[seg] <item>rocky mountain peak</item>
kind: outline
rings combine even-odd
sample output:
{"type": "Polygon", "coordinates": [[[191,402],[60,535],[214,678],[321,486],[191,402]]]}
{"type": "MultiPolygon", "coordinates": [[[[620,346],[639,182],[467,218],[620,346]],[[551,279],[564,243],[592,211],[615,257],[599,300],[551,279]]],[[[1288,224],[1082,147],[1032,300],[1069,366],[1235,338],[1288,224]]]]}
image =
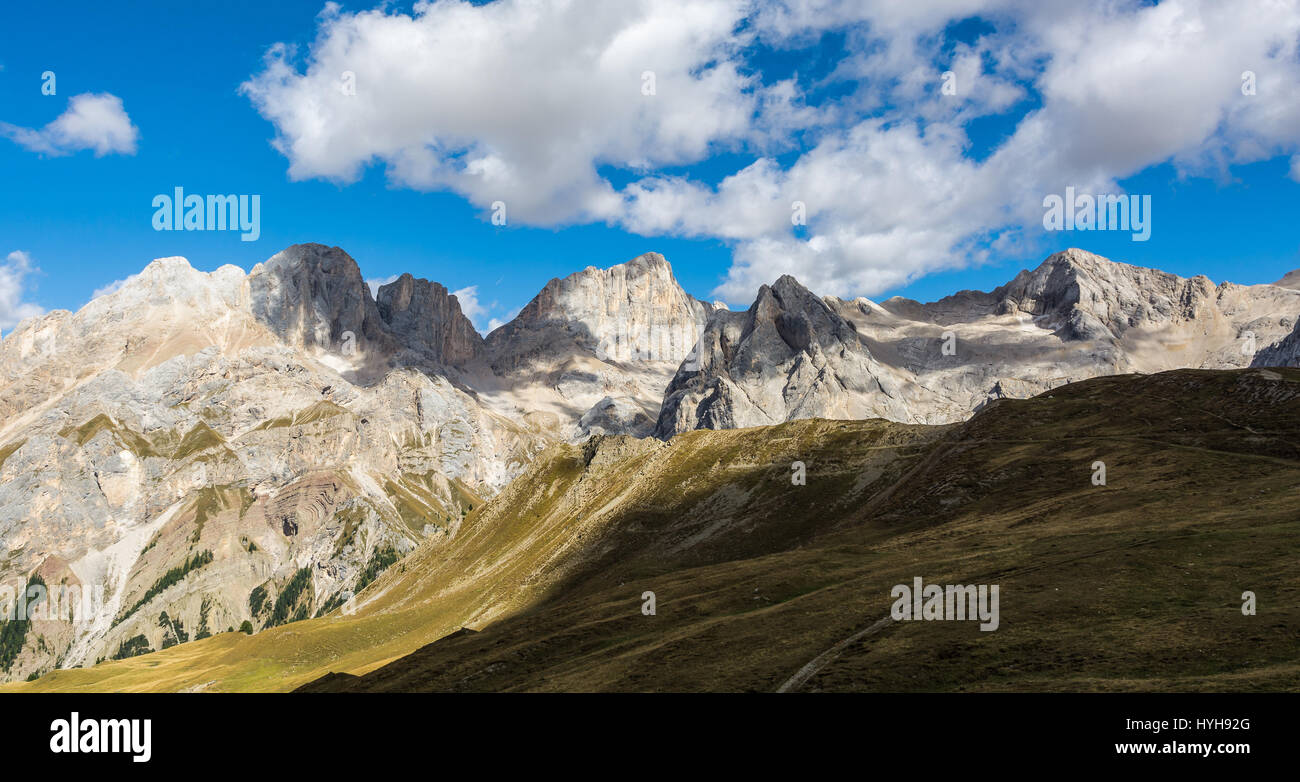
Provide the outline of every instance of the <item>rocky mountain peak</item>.
{"type": "MultiPolygon", "coordinates": [[[[643,270],[647,273],[654,273],[660,271],[666,271],[667,275],[672,276],[671,265],[661,253],[651,251],[643,254],[620,265],[626,267],[630,271],[638,271],[643,270]]],[[[584,271],[601,271],[595,267],[589,267],[584,271]]]]}
{"type": "Polygon", "coordinates": [[[1036,270],[1021,273],[1009,283],[995,290],[983,301],[985,314],[1021,313],[1045,319],[1063,338],[1076,341],[1097,340],[1117,340],[1130,329],[1153,327],[1157,324],[1181,322],[1195,318],[1200,310],[1216,297],[1216,286],[1206,277],[1183,278],[1163,271],[1115,262],[1082,250],[1072,248],[1049,256],[1036,270]]]}
{"type": "Polygon", "coordinates": [[[396,280],[378,288],[377,306],[381,317],[405,344],[426,348],[434,360],[444,365],[461,365],[481,356],[484,351],[483,339],[462,311],[457,297],[449,293],[444,285],[404,273],[396,280]]]}
{"type": "MultiPolygon", "coordinates": [[[[782,274],[770,287],[770,291],[780,299],[796,299],[806,302],[817,297],[790,274],[782,274]]],[[[795,304],[791,306],[801,306],[795,304]]]]}
{"type": "Polygon", "coordinates": [[[275,599],[309,565],[317,581],[294,613],[324,610],[361,588],[377,553],[388,559],[432,535],[454,536],[466,511],[500,488],[550,445],[603,433],[670,436],[690,429],[748,427],[805,418],[880,418],[909,423],[962,422],[995,399],[1029,397],[1084,378],[1185,367],[1216,369],[1300,363],[1300,291],[1277,285],[1220,285],[1110,261],[1077,249],[1058,253],[991,292],[964,291],[933,303],[820,298],[788,274],[761,288],[749,308],[731,313],[685,294],[664,257],[652,252],[607,269],[591,268],[549,282],[516,320],[481,340],[445,286],[406,274],[372,295],[352,257],[339,248],[307,243],[289,247],[245,274],[231,265],[206,274],[180,258],[161,258],[76,313],[56,312],[30,319],[0,341],[0,537],[12,551],[0,582],[18,588],[38,566],[49,584],[69,579],[109,585],[108,608],[90,626],[55,635],[34,634],[2,678],[21,679],[59,663],[80,664],[146,643],[153,649],[183,641],[180,634],[272,622],[253,594],[275,599]],[[322,354],[349,333],[375,351],[355,360],[322,354]],[[200,573],[156,595],[149,588],[187,562],[200,573]]]}
{"type": "Polygon", "coordinates": [[[1009,282],[989,292],[964,290],[925,304],[903,297],[892,297],[879,304],[886,311],[900,317],[943,325],[964,321],[971,318],[1015,314],[1037,317],[1043,316],[1064,323],[1075,305],[1080,301],[1081,281],[1110,275],[1108,268],[1117,265],[1106,259],[1075,247],[1050,255],[1035,269],[1021,271],[1009,282]]]}
{"type": "Polygon", "coordinates": [[[691,350],[698,332],[715,308],[688,295],[676,281],[669,263],[659,253],[646,253],[627,262],[603,269],[590,267],[566,277],[551,279],[510,324],[491,332],[486,341],[495,369],[506,372],[525,363],[547,363],[556,351],[597,353],[605,345],[612,345],[654,335],[664,343],[658,360],[678,363],[691,350]]]}
{"type": "Polygon", "coordinates": [[[1273,285],[1296,290],[1300,290],[1300,268],[1287,273],[1273,285]]]}
{"type": "Polygon", "coordinates": [[[879,365],[853,324],[791,276],[783,275],[770,286],[762,285],[751,308],[743,312],[716,311],[699,339],[698,363],[680,368],[666,390],[655,434],[664,438],[689,429],[742,427],[769,424],[800,417],[894,417],[906,414],[901,400],[886,390],[894,386],[887,370],[879,365]]]}
{"type": "Polygon", "coordinates": [[[519,319],[534,321],[558,320],[596,323],[611,315],[624,314],[631,316],[637,309],[650,317],[679,315],[679,310],[698,302],[684,292],[676,280],[669,263],[661,254],[650,251],[627,262],[603,269],[591,266],[562,278],[551,279],[539,294],[520,312],[519,319]]]}
{"type": "Polygon", "coordinates": [[[788,275],[761,289],[747,313],[717,313],[702,338],[698,365],[678,371],[667,391],[655,432],[662,438],[687,429],[759,425],[810,416],[836,418],[873,416],[918,423],[944,423],[961,419],[994,398],[1031,396],[1066,382],[1099,375],[1158,371],[1187,366],[1229,368],[1251,363],[1286,365],[1299,361],[1298,292],[1275,286],[1216,285],[1204,276],[1184,278],[1163,271],[1115,262],[1075,247],[1055,254],[992,291],[962,291],[927,304],[895,296],[878,305],[866,300],[819,299],[788,275]]]}
{"type": "Polygon", "coordinates": [[[315,244],[297,244],[289,247],[254,267],[248,276],[253,314],[282,339],[293,345],[331,349],[339,345],[347,332],[351,332],[361,346],[376,345],[391,348],[392,342],[385,330],[383,321],[356,262],[341,248],[315,244]]]}
{"type": "Polygon", "coordinates": [[[238,267],[227,264],[210,273],[194,269],[185,257],[167,257],[153,260],[138,273],[123,280],[107,293],[90,302],[94,312],[101,309],[123,310],[152,305],[168,305],[178,302],[203,310],[205,304],[218,304],[227,307],[238,307],[242,304],[244,272],[238,267]]]}
{"type": "Polygon", "coordinates": [[[805,287],[794,276],[782,275],[772,286],[762,286],[749,313],[750,317],[746,330],[769,329],[779,336],[792,352],[812,351],[814,345],[821,349],[829,349],[847,342],[858,343],[857,336],[852,325],[833,311],[828,304],[805,287]]]}

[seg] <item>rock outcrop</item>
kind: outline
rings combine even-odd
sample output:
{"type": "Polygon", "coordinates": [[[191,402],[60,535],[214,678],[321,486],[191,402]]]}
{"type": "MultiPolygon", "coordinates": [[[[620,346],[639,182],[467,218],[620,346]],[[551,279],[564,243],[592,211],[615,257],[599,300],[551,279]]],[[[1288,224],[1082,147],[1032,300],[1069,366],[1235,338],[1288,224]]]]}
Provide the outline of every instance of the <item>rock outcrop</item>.
{"type": "Polygon", "coordinates": [[[355,261],[340,248],[314,244],[299,244],[290,247],[253,268],[248,277],[253,314],[287,344],[336,351],[342,350],[349,334],[359,349],[394,350],[395,343],[384,322],[355,261]]]}
{"type": "Polygon", "coordinates": [[[565,439],[583,438],[594,431],[643,435],[650,433],[659,414],[664,389],[679,366],[693,362],[691,352],[716,306],[692,298],[678,284],[667,261],[655,252],[606,269],[591,267],[562,279],[552,279],[511,322],[493,331],[486,339],[486,355],[492,374],[466,380],[497,411],[524,410],[553,417],[565,439]]]}
{"type": "Polygon", "coordinates": [[[808,417],[847,418],[883,417],[901,421],[910,415],[893,372],[876,361],[852,324],[787,274],[771,286],[763,286],[750,310],[740,313],[722,312],[709,323],[700,341],[698,368],[682,367],[669,384],[655,433],[662,437],[693,428],[721,429],[764,425],[808,417]]]}
{"type": "Polygon", "coordinates": [[[807,417],[853,418],[871,416],[912,423],[947,423],[962,420],[995,398],[1030,396],[1069,382],[1102,375],[1187,368],[1238,368],[1260,361],[1294,361],[1295,338],[1283,343],[1300,316],[1300,291],[1274,285],[1215,284],[1203,276],[1189,278],[1115,262],[1073,248],[1055,255],[991,292],[965,291],[928,304],[897,297],[878,303],[867,300],[818,299],[789,277],[761,290],[749,312],[719,315],[705,332],[699,366],[679,369],[668,389],[655,431],[660,438],[694,428],[724,428],[772,423],[807,417]]]}
{"type": "Polygon", "coordinates": [[[378,289],[377,303],[380,316],[403,344],[425,350],[433,362],[449,366],[462,366],[483,356],[484,350],[483,340],[467,317],[462,312],[458,299],[439,283],[415,278],[408,273],[378,289]]]}
{"type": "Polygon", "coordinates": [[[354,259],[339,248],[312,244],[291,246],[246,273],[232,265],[201,273],[182,258],[162,258],[77,312],[55,311],[22,323],[0,341],[0,597],[34,581],[100,591],[103,602],[79,623],[40,620],[0,651],[0,680],[173,645],[249,623],[253,630],[338,609],[408,550],[454,537],[466,512],[506,486],[549,446],[603,435],[670,436],[687,430],[737,428],[811,418],[882,418],[914,424],[961,421],[994,399],[1028,397],[1071,381],[1108,374],[1300,364],[1300,291],[1284,284],[1241,286],[1118,264],[1076,249],[1057,254],[991,292],[964,291],[936,302],[821,299],[788,275],[763,288],[747,311],[733,312],[688,296],[658,253],[550,281],[514,320],[482,339],[443,285],[404,275],[372,295],[354,259]]]}
{"type": "Polygon", "coordinates": [[[1292,289],[1300,289],[1300,269],[1289,272],[1273,284],[1280,287],[1284,287],[1292,289]]]}
{"type": "Polygon", "coordinates": [[[1256,367],[1285,366],[1295,367],[1300,365],[1300,318],[1297,318],[1295,327],[1292,332],[1280,340],[1262,349],[1254,358],[1251,365],[1256,367]]]}
{"type": "MultiPolygon", "coordinates": [[[[352,259],[339,248],[297,244],[246,273],[234,266],[201,273],[180,258],[161,259],[76,313],[56,312],[22,323],[0,343],[0,535],[6,554],[0,562],[0,589],[21,590],[33,573],[60,571],[60,580],[98,590],[101,600],[87,616],[70,617],[22,640],[19,653],[0,668],[0,678],[10,679],[152,649],[251,623],[254,629],[335,608],[418,541],[453,533],[467,509],[505,484],[549,436],[483,407],[438,359],[455,360],[463,331],[456,302],[418,289],[385,320],[352,259]]],[[[400,285],[386,301],[403,300],[400,285]]]]}
{"type": "Polygon", "coordinates": [[[691,350],[714,306],[688,296],[677,282],[667,261],[659,253],[647,253],[630,261],[605,269],[590,267],[561,279],[552,279],[519,313],[511,322],[491,332],[486,341],[493,368],[500,373],[512,373],[526,366],[546,371],[577,353],[588,354],[609,362],[653,361],[679,364],[691,350]]]}

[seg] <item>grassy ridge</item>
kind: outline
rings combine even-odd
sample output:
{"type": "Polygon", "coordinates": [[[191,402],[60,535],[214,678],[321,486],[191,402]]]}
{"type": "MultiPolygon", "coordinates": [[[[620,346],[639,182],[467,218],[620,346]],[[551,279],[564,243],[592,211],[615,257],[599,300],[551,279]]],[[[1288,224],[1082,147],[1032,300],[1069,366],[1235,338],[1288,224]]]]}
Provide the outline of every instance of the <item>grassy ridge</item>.
{"type": "Polygon", "coordinates": [[[334,677],[321,688],[456,690],[774,690],[810,660],[889,613],[891,587],[920,575],[929,583],[996,583],[1001,587],[1001,628],[989,634],[962,622],[896,622],[842,650],[802,686],[814,690],[1297,689],[1300,665],[1294,658],[1294,628],[1300,625],[1300,370],[1247,370],[1098,378],[1029,400],[997,402],[965,424],[949,427],[904,426],[880,421],[804,421],[748,430],[685,433],[668,443],[617,438],[551,449],[487,506],[476,506],[452,540],[435,538],[380,576],[359,598],[356,616],[335,614],[248,636],[229,633],[137,658],[52,674],[10,690],[282,690],[297,687],[336,671],[365,677],[334,677]],[[1258,615],[1242,616],[1241,593],[1257,593],[1258,615]],[[793,461],[805,462],[808,485],[791,484],[793,461]],[[1106,462],[1107,485],[1091,483],[1095,461],[1106,462]],[[645,591],[656,593],[656,615],[641,613],[645,591]],[[463,625],[481,631],[450,636],[463,625]]]}
{"type": "MultiPolygon", "coordinates": [[[[813,489],[782,527],[818,524],[815,540],[764,555],[657,570],[633,547],[610,558],[608,572],[627,576],[617,583],[601,574],[577,581],[533,609],[467,635],[441,641],[358,680],[323,683],[322,690],[775,690],[813,658],[889,614],[892,586],[921,575],[928,583],[997,583],[1001,591],[1001,629],[987,634],[964,622],[888,623],[883,630],[850,645],[801,686],[806,690],[1292,690],[1300,688],[1300,664],[1294,656],[1294,631],[1300,624],[1300,459],[1300,371],[1184,373],[1090,380],[1032,400],[1002,402],[946,435],[900,480],[855,507],[843,508],[832,500],[847,474],[822,474],[814,457],[833,457],[845,449],[828,436],[808,459],[809,485],[781,489],[786,495],[813,489]],[[1242,615],[1242,592],[1257,594],[1258,615],[1242,615]],[[1093,462],[1107,463],[1107,485],[1092,485],[1093,462]],[[640,595],[656,592],[656,615],[642,615],[640,595]]],[[[635,525],[646,511],[629,507],[623,526],[635,525]]]]}

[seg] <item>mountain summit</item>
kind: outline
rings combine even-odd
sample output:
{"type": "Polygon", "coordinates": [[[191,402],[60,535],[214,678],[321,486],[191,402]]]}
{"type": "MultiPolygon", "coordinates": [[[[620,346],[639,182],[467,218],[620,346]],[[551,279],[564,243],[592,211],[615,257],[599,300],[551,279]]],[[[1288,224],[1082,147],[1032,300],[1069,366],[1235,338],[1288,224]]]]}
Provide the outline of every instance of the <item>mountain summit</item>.
{"type": "Polygon", "coordinates": [[[341,248],[304,243],[287,248],[245,273],[232,265],[201,273],[182,258],[162,258],[75,313],[58,311],[24,321],[0,342],[0,536],[9,554],[0,566],[0,586],[18,591],[31,582],[102,586],[104,603],[88,623],[37,623],[6,640],[0,675],[12,679],[164,647],[248,624],[254,631],[332,610],[362,592],[383,570],[423,542],[451,540],[469,511],[502,490],[549,448],[599,435],[672,436],[692,430],[749,427],[812,418],[881,418],[904,423],[962,422],[994,399],[1028,397],[1069,382],[1104,375],[1299,363],[1300,291],[1283,285],[1222,285],[1113,262],[1079,249],[1058,253],[991,292],[964,291],[932,303],[820,297],[787,275],[760,289],[748,310],[733,312],[688,296],[661,255],[652,252],[606,269],[591,267],[548,283],[514,320],[481,339],[445,286],[405,274],[372,294],[354,260],[341,248]]]}
{"type": "Polygon", "coordinates": [[[817,298],[788,276],[762,289],[747,313],[721,313],[704,333],[699,367],[678,371],[668,389],[655,432],[661,438],[692,429],[761,425],[808,417],[848,418],[879,417],[906,423],[948,423],[962,420],[995,398],[1025,398],[1063,384],[1095,376],[1185,368],[1235,368],[1249,366],[1258,354],[1266,362],[1293,363],[1295,355],[1283,344],[1300,317],[1300,291],[1274,285],[1215,284],[1203,275],[1188,279],[1160,271],[1114,262],[1080,249],[1059,252],[991,292],[964,291],[929,304],[896,297],[877,303],[864,299],[817,298]]]}

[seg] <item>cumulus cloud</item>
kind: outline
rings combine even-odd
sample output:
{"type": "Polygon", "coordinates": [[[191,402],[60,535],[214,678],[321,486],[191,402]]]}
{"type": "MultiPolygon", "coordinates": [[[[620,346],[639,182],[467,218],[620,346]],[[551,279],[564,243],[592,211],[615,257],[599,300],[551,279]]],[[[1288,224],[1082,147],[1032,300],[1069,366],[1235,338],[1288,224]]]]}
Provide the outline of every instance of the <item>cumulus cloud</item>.
{"type": "Polygon", "coordinates": [[[512,309],[501,318],[494,317],[489,320],[486,331],[480,331],[485,336],[514,319],[522,309],[517,307],[512,309]]]}
{"type": "Polygon", "coordinates": [[[0,331],[11,329],[24,319],[42,314],[45,310],[36,304],[24,301],[26,279],[38,271],[34,266],[29,255],[21,251],[14,251],[9,253],[4,262],[0,264],[0,331]]]}
{"type": "Polygon", "coordinates": [[[694,236],[726,240],[734,263],[715,295],[744,306],[758,286],[788,271],[824,294],[874,295],[931,272],[982,262],[990,253],[1024,249],[1040,238],[1043,196],[1071,187],[1117,193],[1117,182],[1150,166],[1171,162],[1181,174],[1223,177],[1232,165],[1300,153],[1300,104],[1288,92],[1300,79],[1300,8],[1293,3],[1224,4],[1206,0],[1118,1],[1096,4],[1045,0],[954,0],[925,4],[845,0],[502,0],[484,5],[440,0],[417,3],[411,15],[378,10],[350,14],[328,4],[309,52],[277,44],[243,90],[274,127],[276,147],[288,157],[290,177],[354,182],[369,165],[381,165],[396,186],[457,192],[483,208],[502,200],[509,220],[540,225],[603,221],[648,236],[694,236]],[[809,47],[833,30],[846,41],[842,60],[816,81],[767,78],[755,50],[809,47]],[[976,155],[969,132],[973,120],[992,116],[1007,124],[1007,136],[976,155]],[[744,161],[725,177],[691,166],[725,152],[744,161]],[[642,94],[644,72],[654,72],[654,95],[642,94]],[[977,32],[957,39],[953,26],[965,22],[977,32]],[[957,94],[940,91],[949,71],[957,94]],[[1242,90],[1246,70],[1255,94],[1242,90]],[[622,171],[616,187],[606,168],[622,171]]]}
{"type": "Polygon", "coordinates": [[[456,296],[463,314],[469,319],[479,333],[485,336],[511,320],[520,312],[521,308],[517,307],[508,310],[503,317],[496,317],[492,315],[493,311],[498,312],[503,308],[498,301],[482,302],[477,284],[451,292],[456,296]]]}
{"type": "Polygon", "coordinates": [[[646,0],[612,3],[602,0],[503,0],[483,5],[447,0],[415,4],[413,15],[377,10],[351,14],[327,5],[304,69],[295,68],[295,50],[281,44],[270,49],[264,69],[241,87],[276,130],[275,146],[288,157],[290,177],[353,182],[370,163],[382,164],[394,183],[423,190],[450,189],[485,207],[504,201],[508,219],[540,224],[614,217],[620,201],[615,191],[598,173],[599,166],[650,167],[691,163],[707,156],[712,144],[738,139],[748,132],[757,99],[754,79],[740,72],[738,26],[745,16],[745,0],[646,0]]]}
{"type": "Polygon", "coordinates": [[[51,155],[65,155],[92,149],[97,157],[112,154],[134,155],[136,151],[139,132],[126,113],[121,99],[111,94],[84,93],[71,98],[65,112],[41,129],[33,129],[0,122],[0,134],[33,151],[51,155]]]}
{"type": "Polygon", "coordinates": [[[942,29],[963,15],[911,15],[901,7],[858,6],[869,26],[860,36],[886,35],[862,57],[850,57],[837,72],[866,86],[848,102],[862,109],[885,107],[846,130],[829,132],[785,168],[764,158],[712,187],[682,179],[646,178],[627,187],[625,226],[642,233],[713,236],[734,240],[734,264],[717,293],[732,302],[748,302],[757,286],[788,271],[823,293],[871,296],[929,272],[981,262],[991,249],[1023,247],[1024,235],[1041,223],[1043,197],[1071,186],[1095,192],[1118,192],[1117,181],[1158,163],[1171,162],[1184,174],[1222,175],[1229,165],[1294,153],[1300,146],[1300,102],[1287,98],[1284,85],[1300,82],[1296,56],[1300,9],[1286,4],[1265,5],[1249,13],[1218,4],[1170,0],[1159,5],[991,3],[982,8],[998,30],[944,58],[938,51],[942,29]],[[1040,104],[1016,119],[1014,132],[983,161],[971,159],[965,123],[974,117],[1003,112],[1031,90],[1040,104]],[[793,201],[807,205],[807,230],[794,232],[788,219],[793,201]],[[939,93],[943,64],[956,75],[957,96],[939,93]],[[1244,70],[1251,70],[1257,82],[1256,95],[1242,94],[1244,70]],[[913,75],[925,73],[920,90],[913,75]]]}
{"type": "Polygon", "coordinates": [[[478,287],[474,285],[451,292],[457,299],[462,312],[482,334],[483,330],[479,324],[483,322],[483,318],[488,315],[491,308],[479,302],[478,295],[478,287]]]}

